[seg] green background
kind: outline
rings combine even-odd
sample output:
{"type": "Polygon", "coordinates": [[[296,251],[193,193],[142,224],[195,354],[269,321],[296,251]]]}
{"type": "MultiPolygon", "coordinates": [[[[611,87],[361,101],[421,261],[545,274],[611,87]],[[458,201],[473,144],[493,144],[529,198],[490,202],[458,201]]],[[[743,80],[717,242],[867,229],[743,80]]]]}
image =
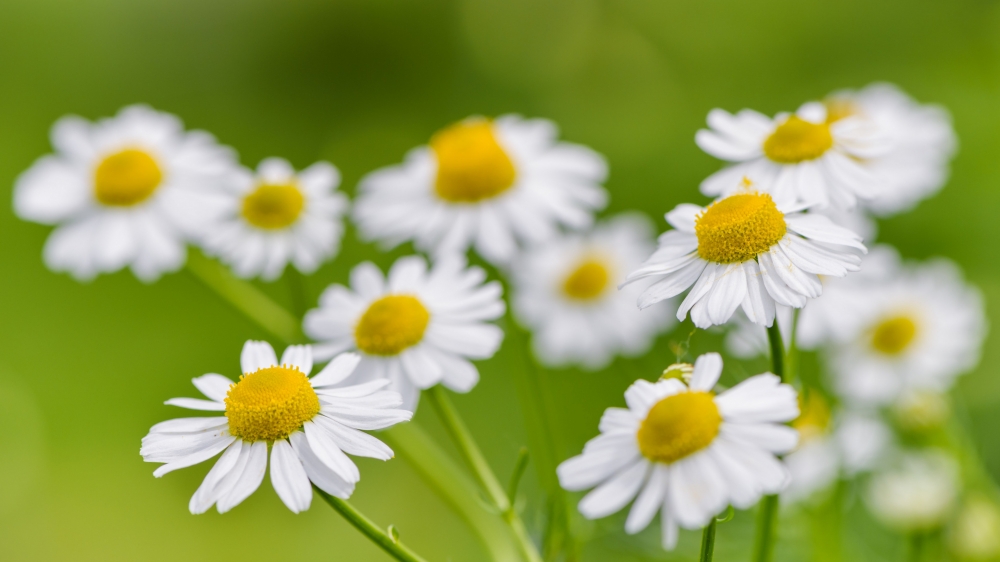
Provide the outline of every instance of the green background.
{"type": "MultiPolygon", "coordinates": [[[[438,128],[470,114],[514,112],[556,120],[566,139],[590,145],[607,156],[611,165],[609,213],[640,208],[664,228],[661,214],[681,201],[703,202],[696,185],[719,165],[695,147],[693,136],[711,107],[778,112],[838,89],[887,79],[921,100],[939,102],[952,110],[961,145],[948,187],[911,213],[882,222],[880,240],[896,244],[906,257],[951,256],[983,291],[990,311],[1000,298],[1000,189],[1000,44],[998,3],[979,0],[818,1],[518,0],[397,1],[375,0],[266,2],[262,0],[7,0],[0,4],[0,187],[7,202],[15,177],[49,149],[47,130],[64,113],[100,118],[138,101],[180,115],[190,127],[207,129],[238,150],[245,165],[279,154],[301,167],[326,158],[341,168],[349,194],[364,173],[394,162],[438,128]]],[[[40,253],[49,228],[20,221],[2,204],[0,224],[0,560],[387,560],[318,500],[308,512],[293,516],[267,485],[230,513],[191,516],[186,503],[210,465],[206,464],[156,480],[138,455],[139,441],[152,424],[180,414],[161,403],[169,397],[194,395],[189,379],[209,371],[236,376],[242,342],[268,337],[184,270],[146,286],[125,271],[82,284],[44,269],[40,253]]],[[[355,503],[382,525],[395,523],[408,543],[431,560],[484,560],[476,539],[399,458],[388,463],[364,460],[355,503]]],[[[604,373],[552,372],[560,459],[579,452],[606,406],[621,405],[625,386],[673,359],[667,345],[691,331],[686,324],[659,341],[652,360],[618,361],[604,373]]],[[[481,365],[482,382],[473,393],[455,399],[501,477],[505,479],[526,436],[509,369],[520,365],[517,343],[509,341],[494,360],[481,365]]],[[[976,440],[992,473],[1000,475],[1000,440],[992,429],[1000,420],[1000,380],[995,374],[997,332],[985,345],[982,365],[960,382],[957,393],[970,412],[976,440]]],[[[629,540],[621,531],[622,516],[580,528],[595,537],[588,560],[669,559],[658,547],[658,525],[629,540]]],[[[895,559],[902,544],[855,509],[849,519],[850,559],[895,559]]],[[[377,255],[349,232],[342,254],[305,282],[312,301],[327,284],[345,281],[351,265],[377,255]]],[[[720,528],[717,560],[745,559],[752,517],[744,513],[720,528]]],[[[804,516],[788,513],[779,557],[803,561],[813,554],[804,516]]],[[[693,559],[699,537],[685,532],[675,559],[693,559]]],[[[283,280],[262,287],[280,302],[291,305],[288,283],[283,280]]],[[[719,337],[698,333],[692,343],[698,352],[718,347],[719,337]]],[[[426,402],[416,421],[441,436],[426,402]]],[[[762,368],[729,362],[726,376],[762,368]]],[[[533,523],[538,505],[528,503],[525,516],[533,523]]],[[[535,477],[528,477],[526,492],[537,491],[535,477]]]]}

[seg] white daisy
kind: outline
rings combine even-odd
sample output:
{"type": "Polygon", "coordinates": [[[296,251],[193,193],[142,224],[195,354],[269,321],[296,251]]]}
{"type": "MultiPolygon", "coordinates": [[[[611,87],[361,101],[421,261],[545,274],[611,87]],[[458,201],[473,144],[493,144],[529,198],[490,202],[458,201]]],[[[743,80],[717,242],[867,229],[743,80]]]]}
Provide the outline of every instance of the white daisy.
{"type": "Polygon", "coordinates": [[[902,532],[919,532],[932,530],[942,526],[953,510],[958,494],[960,485],[957,462],[937,449],[902,454],[894,466],[874,475],[869,482],[866,495],[867,504],[877,519],[887,526],[902,532]]]}
{"type": "Polygon", "coordinates": [[[58,226],[45,244],[44,259],[50,270],[66,271],[82,281],[129,266],[137,277],[147,282],[157,279],[162,273],[178,270],[186,260],[185,238],[194,234],[218,209],[209,194],[228,179],[236,158],[230,149],[218,145],[212,136],[202,131],[185,131],[178,118],[140,105],[123,108],[117,116],[92,123],[74,116],[61,118],[54,126],[50,137],[57,153],[42,157],[18,178],[14,192],[14,208],[20,218],[58,226]]]}
{"type": "Polygon", "coordinates": [[[286,506],[296,514],[310,507],[313,484],[334,497],[349,498],[361,476],[357,467],[345,453],[384,460],[394,457],[391,449],[379,440],[359,430],[379,430],[410,419],[413,412],[397,409],[402,400],[397,393],[385,390],[386,379],[353,386],[341,386],[361,359],[355,354],[341,354],[310,380],[313,359],[309,346],[288,346],[279,363],[272,347],[266,342],[246,341],[241,354],[241,377],[237,383],[219,374],[207,374],[191,381],[209,399],[173,398],[165,403],[194,410],[226,412],[224,417],[201,417],[173,419],[153,426],[142,442],[141,454],[146,462],[165,463],[154,471],[156,478],[174,470],[198,464],[222,453],[188,504],[192,513],[205,513],[213,504],[221,514],[238,505],[258,488],[266,472],[269,447],[271,451],[271,484],[286,506]]]}
{"type": "Polygon", "coordinates": [[[376,171],[362,180],[353,214],[362,236],[392,247],[412,239],[418,248],[439,255],[452,252],[464,253],[470,246],[491,263],[504,264],[514,256],[520,243],[536,243],[555,236],[560,225],[576,229],[590,227],[593,212],[606,206],[607,194],[601,186],[608,172],[603,157],[582,146],[557,141],[557,129],[551,121],[508,115],[492,120],[474,116],[434,134],[429,145],[411,150],[403,164],[376,171]]]}
{"type": "Polygon", "coordinates": [[[821,102],[803,104],[795,114],[782,113],[771,119],[754,111],[745,109],[734,115],[720,109],[712,109],[707,118],[710,129],[698,131],[695,138],[697,145],[712,156],[734,163],[702,181],[701,192],[709,196],[727,195],[736,191],[740,178],[748,176],[762,182],[777,200],[792,200],[811,205],[851,208],[861,199],[873,198],[881,188],[881,181],[858,160],[884,155],[891,147],[884,135],[870,122],[857,116],[844,117],[830,123],[827,108],[821,102]]]}
{"type": "Polygon", "coordinates": [[[658,279],[637,299],[640,308],[677,295],[694,285],[677,310],[677,318],[682,321],[689,312],[695,325],[702,328],[725,323],[739,306],[754,323],[771,326],[775,315],[775,304],[803,307],[809,298],[816,298],[823,292],[819,275],[840,277],[858,269],[860,258],[857,254],[866,250],[857,235],[833,224],[826,216],[797,212],[795,207],[778,206],[769,194],[752,191],[744,191],[719,199],[707,207],[688,204],[680,205],[666,215],[666,219],[675,229],[660,236],[658,249],[642,266],[628,275],[625,284],[650,277],[658,279]]]}
{"type": "Polygon", "coordinates": [[[478,267],[466,267],[464,258],[454,255],[438,261],[429,271],[425,259],[415,256],[400,258],[391,268],[386,279],[375,265],[369,262],[358,264],[351,273],[351,288],[332,284],[320,297],[319,308],[310,310],[304,318],[305,333],[321,343],[315,346],[317,357],[322,359],[347,350],[359,350],[362,360],[352,380],[363,381],[390,379],[393,389],[401,392],[406,409],[416,409],[420,391],[440,383],[457,392],[468,392],[478,383],[479,373],[469,359],[488,359],[495,353],[504,337],[501,329],[487,322],[503,316],[505,310],[501,285],[495,281],[484,284],[486,273],[478,267]]]}
{"type": "Polygon", "coordinates": [[[848,117],[856,116],[869,121],[891,142],[892,149],[879,156],[864,160],[863,164],[881,181],[881,187],[873,198],[864,202],[865,207],[882,216],[893,214],[911,209],[917,202],[936,193],[946,182],[949,172],[949,163],[955,152],[957,141],[948,112],[942,107],[934,105],[921,105],[891,84],[878,83],[857,91],[846,90],[835,92],[824,101],[828,111],[827,121],[833,123],[848,117]]]}
{"type": "Polygon", "coordinates": [[[653,251],[652,228],[647,218],[630,213],[597,225],[588,233],[564,235],[528,251],[519,258],[512,269],[513,305],[519,319],[533,330],[532,344],[542,362],[553,365],[577,363],[593,369],[606,365],[617,354],[638,355],[647,352],[656,335],[673,325],[670,309],[664,307],[643,311],[636,310],[634,303],[642,289],[637,285],[619,293],[615,288],[616,283],[653,251]]]}
{"type": "Polygon", "coordinates": [[[948,543],[951,551],[959,560],[978,560],[982,561],[995,560],[1000,556],[1000,509],[995,502],[982,495],[977,494],[964,501],[962,506],[948,534],[948,543]]]}
{"type": "Polygon", "coordinates": [[[261,162],[255,175],[241,168],[229,189],[222,193],[226,200],[226,212],[206,232],[202,240],[207,251],[219,257],[234,268],[237,275],[247,277],[261,276],[264,280],[272,280],[280,276],[290,261],[302,273],[311,273],[338,251],[343,230],[341,215],[347,211],[347,196],[335,190],[341,180],[338,170],[329,163],[319,162],[297,173],[285,159],[269,158],[261,162]]]}
{"type": "Polygon", "coordinates": [[[640,379],[624,393],[628,409],[608,408],[600,422],[601,435],[586,443],[583,453],[562,463],[556,470],[562,487],[573,492],[595,487],[579,504],[580,513],[591,520],[617,512],[635,499],[626,522],[625,531],[633,535],[646,527],[657,513],[661,512],[663,546],[670,550],[676,545],[678,527],[693,529],[702,527],[730,504],[744,510],[757,502],[762,495],[780,492],[789,480],[787,470],[775,456],[793,449],[798,439],[795,429],[782,424],[799,416],[795,390],[770,372],[755,376],[716,396],[712,391],[723,369],[721,356],[712,352],[697,358],[688,386],[674,377],[652,383],[640,379]]]}

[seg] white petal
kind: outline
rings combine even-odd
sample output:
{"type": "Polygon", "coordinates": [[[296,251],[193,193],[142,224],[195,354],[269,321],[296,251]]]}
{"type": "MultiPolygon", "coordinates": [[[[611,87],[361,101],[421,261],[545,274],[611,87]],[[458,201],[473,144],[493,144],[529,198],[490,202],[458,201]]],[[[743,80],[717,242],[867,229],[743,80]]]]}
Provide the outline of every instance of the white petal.
{"type": "Polygon", "coordinates": [[[290,437],[291,444],[302,464],[311,482],[330,495],[343,499],[348,499],[353,492],[355,485],[345,480],[321,461],[310,447],[306,435],[300,431],[293,433],[290,437]]]}
{"type": "Polygon", "coordinates": [[[353,455],[379,459],[384,461],[395,457],[392,449],[378,439],[366,433],[343,425],[331,419],[319,415],[314,422],[320,425],[330,433],[339,448],[346,453],[353,455]]]}
{"type": "Polygon", "coordinates": [[[231,489],[217,501],[217,509],[219,513],[224,513],[230,510],[251,495],[259,487],[265,476],[267,465],[267,443],[263,441],[258,441],[248,446],[244,445],[244,450],[249,449],[246,464],[242,472],[233,484],[231,489]]]}
{"type": "Polygon", "coordinates": [[[248,340],[243,347],[241,354],[241,369],[243,374],[247,374],[255,372],[261,369],[279,365],[278,364],[277,358],[272,346],[268,342],[248,340]]]}
{"type": "Polygon", "coordinates": [[[779,377],[769,373],[764,373],[747,379],[716,397],[715,402],[723,418],[727,421],[750,423],[760,423],[769,422],[776,423],[792,421],[799,415],[796,391],[790,385],[782,384],[779,377]]]}
{"type": "Polygon", "coordinates": [[[169,420],[156,424],[150,430],[150,434],[156,433],[165,434],[186,434],[203,432],[227,426],[228,422],[227,418],[223,417],[193,417],[189,418],[180,418],[169,420]]]}
{"type": "Polygon", "coordinates": [[[589,519],[594,519],[606,516],[619,511],[634,498],[645,481],[647,473],[651,467],[649,462],[644,459],[635,462],[630,466],[624,469],[596,488],[582,499],[577,507],[583,516],[589,519]]]}
{"type": "Polygon", "coordinates": [[[171,398],[164,403],[167,405],[171,405],[189,409],[207,411],[225,411],[226,407],[224,403],[214,401],[190,398],[171,398]]]}
{"type": "Polygon", "coordinates": [[[346,481],[354,483],[360,480],[360,474],[357,467],[339,448],[333,438],[326,430],[312,422],[306,422],[303,427],[311,449],[323,464],[335,472],[346,481]]]}
{"type": "Polygon", "coordinates": [[[283,439],[275,440],[272,446],[271,467],[271,479],[272,485],[279,497],[293,513],[299,513],[308,509],[312,498],[312,489],[305,469],[289,443],[283,439]]]}
{"type": "Polygon", "coordinates": [[[354,372],[361,359],[360,355],[356,353],[341,353],[329,363],[315,376],[311,380],[312,385],[317,388],[332,386],[337,384],[343,381],[354,372]]]}
{"type": "Polygon", "coordinates": [[[793,428],[788,426],[766,423],[722,423],[721,432],[731,439],[745,442],[777,454],[784,454],[795,448],[798,442],[798,432],[793,428]]]}
{"type": "Polygon", "coordinates": [[[634,534],[646,528],[663,505],[667,492],[669,469],[666,465],[654,464],[650,475],[644,487],[638,496],[629,513],[625,526],[626,533],[634,534]]]}
{"type": "Polygon", "coordinates": [[[313,365],[312,349],[310,345],[294,345],[286,348],[281,359],[281,365],[287,365],[295,367],[300,371],[307,375],[311,373],[313,365]]]}
{"type": "Polygon", "coordinates": [[[218,374],[210,373],[194,379],[192,381],[195,387],[207,397],[216,402],[223,402],[227,396],[230,388],[235,383],[230,379],[224,376],[218,374]]]}
{"type": "Polygon", "coordinates": [[[689,386],[693,390],[698,390],[707,392],[712,390],[720,378],[723,366],[722,356],[715,352],[704,354],[698,357],[693,368],[693,371],[689,386]]]}
{"type": "Polygon", "coordinates": [[[223,435],[206,442],[201,448],[181,458],[160,466],[154,471],[153,475],[158,478],[168,473],[181,468],[185,468],[206,461],[227,448],[236,438],[229,435],[223,435]]]}
{"type": "Polygon", "coordinates": [[[222,494],[218,492],[223,489],[220,485],[222,480],[230,474],[237,466],[244,442],[237,438],[225,451],[209,472],[189,502],[189,511],[193,514],[200,514],[206,512],[218,499],[222,494]]]}

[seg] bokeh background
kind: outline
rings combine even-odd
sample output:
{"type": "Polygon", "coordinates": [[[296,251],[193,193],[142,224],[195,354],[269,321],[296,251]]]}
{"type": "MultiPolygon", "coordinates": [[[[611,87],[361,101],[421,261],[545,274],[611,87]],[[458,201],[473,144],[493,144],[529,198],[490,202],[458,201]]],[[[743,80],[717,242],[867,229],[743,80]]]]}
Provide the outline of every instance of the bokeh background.
{"type": "MultiPolygon", "coordinates": [[[[1000,303],[1000,32],[1000,3],[982,0],[803,1],[549,0],[238,0],[6,0],[0,4],[0,195],[7,202],[16,176],[48,150],[49,125],[68,112],[91,118],[111,115],[125,104],[144,102],[181,116],[190,127],[207,129],[238,150],[245,165],[279,154],[300,167],[325,158],[340,167],[348,194],[365,172],[397,161],[437,129],[470,114],[518,113],[555,119],[566,139],[592,146],[611,162],[609,214],[633,208],[646,213],[663,229],[662,213],[683,201],[703,202],[696,185],[719,164],[696,148],[692,137],[710,108],[787,111],[836,89],[882,80],[894,82],[920,100],[942,103],[952,111],[961,144],[948,187],[915,211],[881,223],[880,237],[913,259],[945,254],[957,261],[984,293],[990,312],[1000,303]]],[[[140,439],[153,423],[177,415],[163,399],[193,394],[190,378],[211,371],[236,376],[242,341],[269,337],[183,270],[146,286],[125,271],[84,284],[45,270],[40,253],[49,228],[21,222],[4,203],[0,216],[0,560],[136,560],[389,560],[318,500],[307,513],[292,515],[267,485],[229,514],[189,515],[186,503],[210,465],[183,470],[156,481],[138,454],[140,439]]],[[[430,560],[483,561],[484,554],[473,535],[400,458],[388,463],[364,460],[355,503],[382,525],[396,524],[405,540],[430,560]]],[[[649,359],[617,361],[605,372],[555,371],[550,376],[560,459],[575,454],[595,430],[603,408],[621,404],[626,385],[674,360],[668,344],[685,339],[692,328],[688,322],[659,340],[649,359]]],[[[519,343],[510,340],[494,360],[481,365],[482,383],[472,394],[455,399],[502,479],[507,477],[526,435],[509,369],[521,368],[519,343]]],[[[1000,379],[995,368],[1000,331],[992,332],[979,368],[962,379],[956,392],[990,472],[1000,477],[1000,379]]],[[[620,516],[579,529],[594,538],[586,560],[694,559],[699,536],[686,532],[673,556],[659,551],[656,524],[637,538],[623,538],[620,516]]],[[[847,519],[845,560],[897,559],[902,543],[855,508],[847,519]]],[[[384,266],[407,249],[381,256],[350,233],[340,256],[304,282],[312,303],[326,284],[345,281],[351,265],[371,257],[384,266]]],[[[823,553],[802,513],[788,513],[778,558],[804,561],[823,553]]],[[[750,539],[752,515],[741,514],[720,528],[716,559],[743,559],[750,539]]],[[[286,279],[260,286],[283,305],[294,306],[286,279]]],[[[415,421],[438,437],[441,430],[426,403],[415,421]]],[[[719,347],[719,336],[699,333],[691,342],[695,352],[719,347]]],[[[743,374],[763,366],[730,362],[726,373],[743,374]]],[[[525,516],[534,523],[539,506],[528,502],[525,516]]],[[[537,479],[529,472],[526,493],[537,492],[537,479]]]]}

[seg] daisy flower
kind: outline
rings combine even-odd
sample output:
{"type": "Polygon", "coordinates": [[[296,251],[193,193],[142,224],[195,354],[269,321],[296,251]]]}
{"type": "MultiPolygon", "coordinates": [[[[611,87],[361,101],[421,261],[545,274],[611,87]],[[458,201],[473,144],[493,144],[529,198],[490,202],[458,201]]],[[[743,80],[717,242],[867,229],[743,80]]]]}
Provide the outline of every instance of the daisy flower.
{"type": "Polygon", "coordinates": [[[368,261],[360,264],[351,271],[351,286],[331,285],[320,297],[319,307],[305,314],[304,329],[307,335],[321,343],[315,346],[317,358],[324,359],[346,350],[357,350],[362,358],[353,381],[391,380],[391,388],[402,394],[405,408],[412,410],[417,406],[419,391],[440,383],[457,392],[468,392],[478,383],[479,372],[469,359],[486,359],[492,357],[502,341],[503,333],[497,326],[487,323],[502,316],[505,310],[501,285],[495,281],[483,284],[487,276],[481,268],[466,266],[464,257],[452,256],[438,261],[430,271],[424,259],[415,255],[398,259],[385,278],[377,267],[368,261]]]}
{"type": "Polygon", "coordinates": [[[123,108],[117,116],[92,123],[75,116],[64,117],[54,124],[50,139],[57,153],[42,157],[18,178],[14,190],[14,209],[20,218],[57,226],[45,244],[44,259],[50,270],[68,272],[79,280],[89,280],[99,273],[112,272],[128,266],[138,278],[148,282],[183,266],[186,256],[185,241],[218,210],[209,194],[227,181],[235,164],[234,152],[217,144],[212,136],[202,131],[185,132],[179,118],[139,105],[123,108]]]}
{"type": "Polygon", "coordinates": [[[258,488],[264,477],[271,449],[270,473],[272,486],[286,506],[296,514],[309,508],[312,496],[311,483],[333,496],[347,500],[360,478],[358,468],[345,453],[384,460],[394,457],[391,449],[379,440],[359,430],[379,430],[410,419],[413,412],[397,409],[401,402],[399,394],[385,390],[386,380],[351,386],[341,385],[360,361],[356,354],[342,354],[328,364],[317,376],[308,378],[314,364],[309,346],[288,346],[279,362],[272,347],[266,342],[247,341],[241,353],[241,375],[237,383],[220,374],[206,374],[191,381],[209,399],[173,398],[165,404],[196,410],[224,412],[225,416],[180,418],[158,423],[142,441],[141,454],[146,462],[165,463],[153,472],[156,477],[209,460],[222,453],[191,499],[188,507],[193,514],[205,513],[213,504],[221,514],[238,505],[258,488]]]}
{"type": "Polygon", "coordinates": [[[727,195],[737,190],[740,178],[747,176],[760,180],[778,200],[796,200],[804,204],[845,208],[854,207],[859,199],[871,199],[882,188],[880,179],[859,161],[885,154],[891,146],[877,127],[867,120],[856,116],[844,116],[832,122],[826,106],[816,101],[802,105],[795,114],[782,113],[771,119],[755,111],[745,109],[734,115],[720,109],[712,109],[707,118],[710,129],[698,130],[695,140],[699,147],[709,154],[733,164],[712,175],[701,183],[701,192],[709,196],[727,195]]]}
{"type": "Polygon", "coordinates": [[[964,502],[948,534],[948,542],[951,552],[960,560],[994,560],[1000,556],[1000,509],[995,502],[980,494],[973,495],[964,502]]]}
{"type": "Polygon", "coordinates": [[[931,531],[943,525],[955,506],[960,486],[957,462],[943,452],[931,449],[903,454],[891,468],[876,474],[870,480],[865,498],[874,516],[888,527],[907,533],[931,531]]]}
{"type": "Polygon", "coordinates": [[[775,315],[775,303],[800,308],[811,298],[819,297],[823,289],[818,275],[840,277],[858,269],[860,258],[856,253],[866,251],[859,236],[834,224],[822,215],[801,213],[784,204],[780,207],[768,193],[743,191],[722,198],[706,207],[689,204],[680,205],[666,215],[666,221],[676,229],[661,235],[658,248],[643,265],[628,275],[625,284],[648,278],[657,279],[637,300],[641,309],[693,287],[677,310],[677,318],[682,321],[689,312],[695,325],[702,328],[726,323],[739,306],[754,323],[771,326],[775,315]]]}
{"type": "Polygon", "coordinates": [[[590,227],[593,213],[607,205],[607,194],[601,186],[608,172],[602,157],[586,147],[557,141],[557,128],[551,121],[506,115],[493,120],[475,116],[450,126],[432,136],[430,143],[410,151],[403,164],[376,171],[361,181],[353,216],[363,237],[392,247],[411,239],[419,249],[438,255],[454,252],[463,253],[471,246],[490,263],[504,264],[514,256],[520,243],[536,243],[555,236],[560,225],[575,229],[590,227]]]}
{"type": "Polygon", "coordinates": [[[581,364],[592,369],[603,367],[617,354],[639,355],[649,350],[655,336],[673,325],[671,313],[665,306],[643,312],[635,309],[634,300],[642,289],[636,285],[621,293],[615,289],[615,283],[653,251],[652,228],[645,216],[632,214],[621,216],[598,225],[588,233],[566,234],[526,252],[514,263],[512,279],[514,287],[512,301],[519,320],[531,328],[533,347],[541,360],[549,365],[581,364]]]}
{"type": "Polygon", "coordinates": [[[335,190],[341,180],[338,170],[329,163],[319,162],[298,173],[285,159],[269,158],[261,162],[255,174],[241,169],[227,191],[221,193],[226,199],[226,212],[206,232],[202,241],[208,253],[218,256],[233,268],[237,275],[246,278],[259,275],[266,280],[273,280],[280,276],[290,261],[302,273],[311,273],[338,251],[343,230],[341,217],[347,210],[348,203],[345,195],[335,190]]]}
{"type": "Polygon", "coordinates": [[[762,495],[780,492],[789,480],[787,470],[775,456],[795,448],[797,431],[783,424],[799,416],[795,390],[770,372],[754,376],[716,396],[712,391],[722,371],[722,359],[717,353],[701,355],[693,367],[688,386],[676,378],[667,378],[655,383],[639,380],[624,393],[628,408],[608,408],[600,421],[600,435],[587,443],[582,454],[564,462],[556,469],[562,487],[570,491],[595,488],[579,502],[579,511],[588,519],[603,517],[621,510],[634,499],[624,529],[631,535],[644,529],[660,511],[663,547],[671,550],[677,543],[678,527],[693,529],[702,527],[730,504],[744,510],[757,502],[762,495]]]}
{"type": "Polygon", "coordinates": [[[863,160],[865,167],[880,180],[881,187],[872,199],[864,201],[863,206],[879,215],[886,216],[911,209],[919,201],[935,194],[945,183],[949,174],[949,164],[956,150],[957,141],[948,112],[942,107],[934,105],[921,105],[891,84],[878,83],[857,91],[844,90],[832,93],[825,102],[828,122],[835,123],[850,117],[859,117],[870,122],[890,141],[891,149],[881,155],[863,160]]]}

